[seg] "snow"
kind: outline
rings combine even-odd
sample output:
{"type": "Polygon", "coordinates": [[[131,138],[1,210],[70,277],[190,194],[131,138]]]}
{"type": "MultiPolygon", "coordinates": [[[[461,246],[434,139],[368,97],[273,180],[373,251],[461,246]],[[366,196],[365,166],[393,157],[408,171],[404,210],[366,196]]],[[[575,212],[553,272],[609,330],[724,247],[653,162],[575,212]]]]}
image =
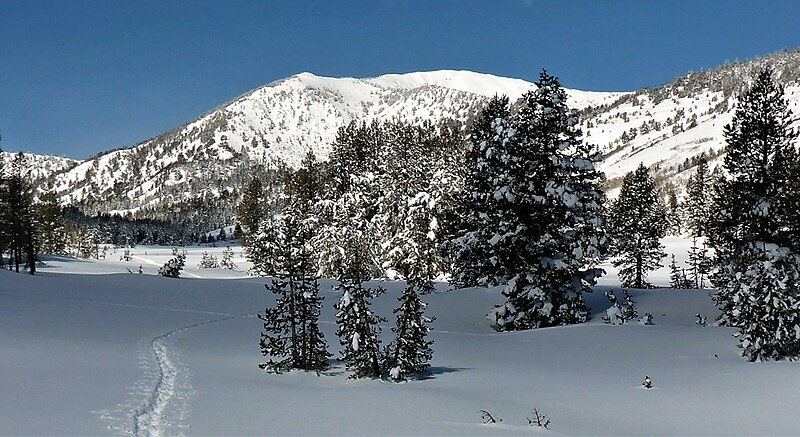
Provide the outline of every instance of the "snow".
{"type": "MultiPolygon", "coordinates": [[[[275,298],[264,290],[265,278],[248,278],[244,272],[248,266],[234,246],[238,270],[196,268],[204,250],[220,258],[223,248],[190,247],[182,280],[155,276],[158,267],[172,257],[171,248],[135,247],[133,262],[119,261],[119,253],[99,262],[49,256],[36,276],[0,272],[0,435],[95,435],[106,434],[171,435],[518,435],[548,433],[575,435],[784,435],[797,433],[796,407],[800,394],[795,385],[797,362],[750,363],[741,358],[730,328],[696,325],[697,312],[712,319],[717,313],[706,291],[662,290],[632,291],[640,314],[653,313],[653,327],[631,322],[616,327],[599,320],[610,305],[602,292],[619,286],[612,273],[588,300],[594,318],[584,325],[497,334],[483,315],[504,300],[498,287],[447,291],[447,284],[437,284],[438,292],[426,296],[428,314],[436,317],[430,337],[435,341],[432,368],[423,378],[400,384],[377,380],[350,380],[342,363],[321,374],[299,372],[268,374],[256,368],[263,359],[257,346],[262,323],[255,317],[275,298]],[[534,407],[551,419],[549,430],[527,426],[534,407]],[[480,410],[487,410],[504,421],[484,426],[480,410]],[[645,374],[653,381],[654,390],[641,390],[645,374]],[[128,274],[140,264],[145,274],[128,274]]],[[[333,304],[341,295],[333,290],[331,281],[321,281],[324,304],[320,324],[332,352],[338,351],[333,304]]],[[[382,326],[384,345],[391,338],[392,310],[404,284],[386,281],[387,294],[375,299],[372,310],[390,320],[382,326]]],[[[690,243],[676,238],[667,239],[668,252],[681,253],[690,243]]],[[[658,272],[649,278],[658,285],[669,278],[658,272]]]]}

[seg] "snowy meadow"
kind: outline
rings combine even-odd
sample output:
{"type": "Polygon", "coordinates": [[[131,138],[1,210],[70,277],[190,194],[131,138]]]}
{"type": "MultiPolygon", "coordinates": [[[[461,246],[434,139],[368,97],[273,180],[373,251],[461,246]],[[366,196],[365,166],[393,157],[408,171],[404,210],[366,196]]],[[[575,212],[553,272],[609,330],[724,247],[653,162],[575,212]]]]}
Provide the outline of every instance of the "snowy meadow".
{"type": "MultiPolygon", "coordinates": [[[[319,375],[312,372],[265,373],[257,367],[263,360],[257,344],[262,323],[256,316],[275,300],[264,288],[265,278],[250,278],[240,248],[234,247],[236,270],[197,268],[204,250],[220,258],[223,248],[190,247],[181,279],[159,277],[156,270],[172,256],[172,248],[136,246],[131,261],[120,261],[121,249],[101,261],[47,256],[36,277],[0,271],[0,412],[0,435],[196,434],[211,435],[515,435],[538,434],[595,435],[785,435],[797,433],[799,423],[794,406],[800,404],[800,393],[795,386],[796,362],[751,363],[742,358],[731,328],[712,326],[717,312],[706,290],[632,290],[639,314],[652,313],[653,326],[631,323],[616,327],[601,320],[610,304],[602,292],[620,288],[612,267],[587,300],[593,317],[585,324],[506,333],[494,332],[484,315],[503,300],[498,288],[449,289],[446,283],[437,283],[437,291],[422,298],[430,304],[427,313],[436,317],[429,335],[435,343],[431,367],[422,377],[399,383],[376,379],[348,379],[348,373],[338,361],[319,375]],[[534,409],[551,421],[547,429],[530,425],[534,409]],[[708,318],[708,327],[696,324],[698,312],[708,318]],[[481,410],[490,413],[498,423],[485,423],[481,410]],[[652,390],[641,387],[646,375],[652,380],[652,390]]],[[[320,324],[331,351],[337,353],[333,281],[320,284],[324,300],[320,324]]],[[[404,283],[381,281],[388,292],[374,300],[373,311],[390,320],[381,327],[385,342],[391,337],[392,313],[404,283]]],[[[664,240],[668,251],[684,257],[690,241],[673,237],[664,240]]],[[[649,276],[656,286],[668,286],[668,269],[662,269],[649,276]]]]}

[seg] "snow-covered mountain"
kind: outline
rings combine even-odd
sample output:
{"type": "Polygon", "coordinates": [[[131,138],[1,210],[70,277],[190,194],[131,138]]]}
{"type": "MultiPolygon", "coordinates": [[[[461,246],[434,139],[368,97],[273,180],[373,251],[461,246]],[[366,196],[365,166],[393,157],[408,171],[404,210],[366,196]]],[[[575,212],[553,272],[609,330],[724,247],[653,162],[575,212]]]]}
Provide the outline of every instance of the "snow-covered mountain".
{"type": "MultiPolygon", "coordinates": [[[[47,155],[42,155],[30,153],[23,153],[24,160],[26,169],[26,173],[34,185],[39,185],[40,182],[46,180],[56,174],[66,172],[76,166],[81,162],[73,159],[63,157],[47,155]]],[[[3,162],[3,166],[7,171],[11,170],[13,161],[18,153],[4,152],[0,152],[0,158],[3,162]]]]}
{"type": "MultiPolygon", "coordinates": [[[[80,205],[89,212],[160,210],[234,197],[256,167],[296,166],[309,149],[325,160],[338,129],[353,120],[382,120],[397,119],[417,123],[449,118],[468,123],[490,96],[506,93],[513,101],[536,85],[522,80],[465,71],[437,71],[402,74],[393,74],[367,79],[319,77],[306,72],[260,87],[225,104],[180,127],[128,149],[116,150],[79,163],[50,166],[55,170],[54,185],[63,203],[80,205]]],[[[581,111],[586,140],[600,146],[607,156],[603,166],[612,187],[640,162],[658,169],[663,177],[682,184],[693,158],[703,151],[718,160],[724,143],[723,126],[731,120],[737,94],[765,64],[774,67],[795,112],[800,104],[800,51],[782,52],[750,62],[728,64],[713,70],[687,74],[664,86],[632,92],[592,92],[568,90],[570,106],[581,111]]]]}
{"type": "MultiPolygon", "coordinates": [[[[254,165],[274,166],[281,162],[293,168],[310,149],[322,160],[327,157],[338,129],[353,120],[381,120],[398,119],[415,123],[449,118],[465,122],[475,115],[484,102],[494,94],[507,94],[514,100],[536,85],[521,80],[463,71],[438,71],[432,72],[391,75],[368,79],[328,78],[302,73],[257,89],[211,111],[192,122],[130,148],[107,153],[81,163],[55,177],[55,188],[65,204],[82,204],[92,212],[110,211],[133,211],[215,198],[236,192],[254,165]]],[[[580,108],[611,104],[623,94],[569,91],[573,104],[580,108]]]]}

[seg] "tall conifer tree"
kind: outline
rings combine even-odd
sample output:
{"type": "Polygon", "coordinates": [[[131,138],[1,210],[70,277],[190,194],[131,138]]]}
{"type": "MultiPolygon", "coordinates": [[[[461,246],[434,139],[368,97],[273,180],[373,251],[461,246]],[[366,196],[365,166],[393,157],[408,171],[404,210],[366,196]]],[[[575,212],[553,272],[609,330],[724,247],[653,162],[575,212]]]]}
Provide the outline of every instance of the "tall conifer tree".
{"type": "Polygon", "coordinates": [[[660,240],[665,236],[667,228],[666,208],[660,200],[656,191],[654,180],[648,169],[641,164],[638,168],[625,176],[619,196],[610,207],[608,220],[613,242],[614,265],[620,268],[620,277],[623,287],[646,288],[650,286],[646,280],[647,272],[655,269],[661,266],[661,260],[666,254],[660,240]]]}
{"type": "Polygon", "coordinates": [[[797,220],[798,199],[792,190],[798,175],[797,131],[790,127],[793,118],[784,95],[784,88],[774,81],[772,70],[766,69],[756,77],[751,86],[739,99],[733,120],[725,126],[726,154],[723,163],[726,172],[716,180],[714,196],[715,212],[709,228],[709,241],[715,252],[716,273],[712,278],[718,289],[715,299],[721,311],[720,323],[739,328],[738,336],[745,356],[752,360],[795,358],[800,356],[800,267],[800,242],[796,238],[800,224],[797,220]]]}

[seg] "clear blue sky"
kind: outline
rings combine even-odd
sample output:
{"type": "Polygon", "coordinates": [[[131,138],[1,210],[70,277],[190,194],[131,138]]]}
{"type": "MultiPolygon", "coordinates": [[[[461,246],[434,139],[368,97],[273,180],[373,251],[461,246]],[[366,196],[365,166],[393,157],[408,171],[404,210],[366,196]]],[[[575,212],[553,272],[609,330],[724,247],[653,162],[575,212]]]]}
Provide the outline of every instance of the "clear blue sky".
{"type": "Polygon", "coordinates": [[[566,87],[590,90],[630,90],[661,85],[688,71],[714,67],[728,60],[742,60],[800,46],[800,1],[709,0],[608,0],[604,1],[506,0],[223,1],[115,0],[81,1],[0,0],[0,128],[4,150],[22,150],[80,158],[111,148],[129,146],[177,126],[255,87],[303,71],[332,76],[370,77],[386,73],[442,69],[465,69],[533,80],[543,66],[561,78],[566,87]]]}

